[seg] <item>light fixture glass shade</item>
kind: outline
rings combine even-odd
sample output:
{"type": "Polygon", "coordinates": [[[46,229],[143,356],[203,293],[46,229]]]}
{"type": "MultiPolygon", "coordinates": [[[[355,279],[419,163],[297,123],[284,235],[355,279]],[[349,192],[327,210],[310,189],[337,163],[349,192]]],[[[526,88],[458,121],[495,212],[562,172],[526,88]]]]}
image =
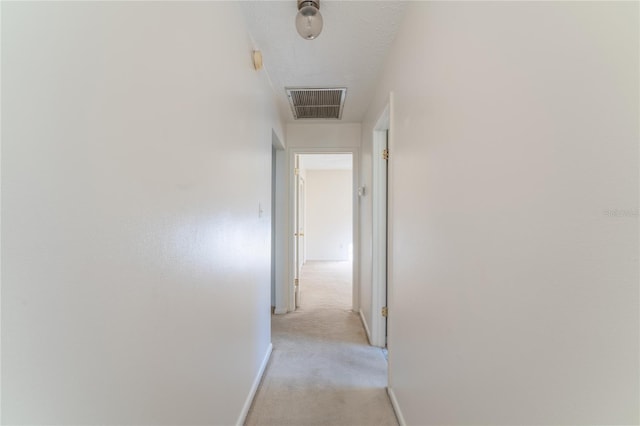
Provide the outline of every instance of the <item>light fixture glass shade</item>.
{"type": "Polygon", "coordinates": [[[306,5],[300,9],[296,16],[296,28],[300,36],[308,40],[314,40],[320,33],[323,26],[323,19],[319,10],[315,7],[311,5],[306,5]]]}

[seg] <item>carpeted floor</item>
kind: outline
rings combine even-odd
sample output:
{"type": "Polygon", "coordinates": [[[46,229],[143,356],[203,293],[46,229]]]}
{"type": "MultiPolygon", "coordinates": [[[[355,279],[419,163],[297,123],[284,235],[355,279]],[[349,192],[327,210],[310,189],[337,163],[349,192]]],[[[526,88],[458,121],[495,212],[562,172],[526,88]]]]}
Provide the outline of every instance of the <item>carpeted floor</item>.
{"type": "Polygon", "coordinates": [[[358,314],[351,311],[351,262],[306,262],[301,277],[301,306],[297,311],[289,314],[272,316],[272,333],[273,351],[270,361],[244,425],[297,426],[323,425],[332,426],[349,426],[398,425],[385,388],[387,383],[387,366],[382,350],[368,345],[366,335],[358,314]]]}

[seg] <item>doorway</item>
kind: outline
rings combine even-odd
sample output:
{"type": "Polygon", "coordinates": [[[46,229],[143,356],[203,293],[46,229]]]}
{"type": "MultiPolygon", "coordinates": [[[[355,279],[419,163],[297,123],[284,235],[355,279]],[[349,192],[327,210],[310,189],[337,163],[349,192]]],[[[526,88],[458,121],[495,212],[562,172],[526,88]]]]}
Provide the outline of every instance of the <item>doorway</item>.
{"type": "Polygon", "coordinates": [[[298,308],[304,303],[305,291],[304,269],[306,264],[307,269],[317,267],[319,263],[337,263],[350,270],[351,282],[349,288],[349,304],[352,308],[356,300],[354,253],[357,249],[354,244],[357,239],[355,221],[356,216],[355,205],[355,156],[353,152],[294,152],[292,158],[293,170],[292,195],[293,201],[292,222],[293,234],[292,249],[292,310],[298,308]]]}

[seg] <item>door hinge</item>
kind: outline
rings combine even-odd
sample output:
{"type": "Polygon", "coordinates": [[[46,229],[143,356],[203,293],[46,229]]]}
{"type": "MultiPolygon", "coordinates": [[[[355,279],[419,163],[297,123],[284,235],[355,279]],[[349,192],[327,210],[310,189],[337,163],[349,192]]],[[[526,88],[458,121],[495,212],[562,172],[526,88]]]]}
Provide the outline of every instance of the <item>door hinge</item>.
{"type": "Polygon", "coordinates": [[[297,279],[294,279],[294,286],[297,287],[299,286],[299,279],[295,278],[297,279]]]}
{"type": "Polygon", "coordinates": [[[300,173],[300,169],[298,168],[294,168],[294,175],[298,176],[300,173]]]}
{"type": "Polygon", "coordinates": [[[388,318],[388,309],[385,305],[385,307],[382,307],[381,312],[382,316],[386,318],[387,316],[388,318]]]}
{"type": "Polygon", "coordinates": [[[388,149],[384,149],[382,153],[382,157],[384,160],[388,160],[389,158],[389,151],[388,149]]]}

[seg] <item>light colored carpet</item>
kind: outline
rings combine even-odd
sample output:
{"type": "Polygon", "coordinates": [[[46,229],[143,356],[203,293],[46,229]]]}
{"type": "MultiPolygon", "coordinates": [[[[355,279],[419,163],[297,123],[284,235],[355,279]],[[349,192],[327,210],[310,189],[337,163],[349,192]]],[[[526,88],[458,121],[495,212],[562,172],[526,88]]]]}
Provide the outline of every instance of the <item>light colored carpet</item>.
{"type": "Polygon", "coordinates": [[[351,312],[351,262],[307,262],[301,274],[301,306],[297,311],[289,314],[272,316],[272,331],[273,351],[270,361],[244,425],[284,426],[288,425],[303,426],[317,425],[348,426],[398,425],[386,391],[387,377],[387,366],[382,350],[368,345],[366,335],[358,314],[351,312]]]}

